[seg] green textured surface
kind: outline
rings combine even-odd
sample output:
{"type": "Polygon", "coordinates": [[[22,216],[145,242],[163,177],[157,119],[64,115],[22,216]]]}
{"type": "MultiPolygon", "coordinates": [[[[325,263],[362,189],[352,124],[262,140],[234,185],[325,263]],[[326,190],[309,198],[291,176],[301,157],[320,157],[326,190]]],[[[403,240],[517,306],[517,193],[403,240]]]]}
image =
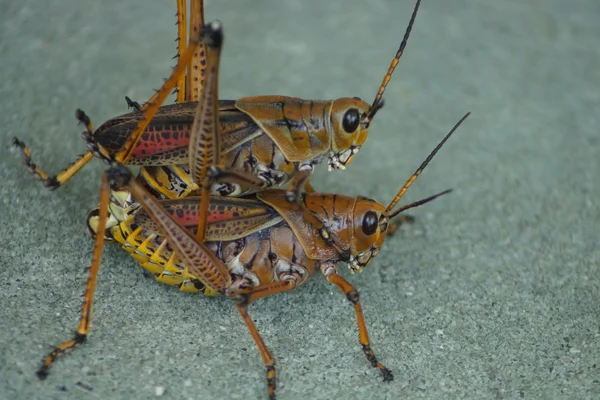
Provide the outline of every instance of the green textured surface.
{"type": "MultiPolygon", "coordinates": [[[[599,264],[600,260],[600,3],[595,0],[562,1],[424,0],[406,53],[386,94],[386,105],[373,124],[369,140],[347,171],[327,173],[321,168],[314,183],[317,188],[348,194],[361,194],[386,202],[463,113],[474,112],[408,193],[408,202],[451,187],[454,193],[413,212],[418,221],[387,241],[380,255],[364,273],[348,278],[359,288],[375,353],[395,373],[395,381],[386,385],[365,360],[356,339],[355,317],[345,298],[319,277],[290,294],[274,296],[251,306],[251,313],[277,360],[280,399],[515,398],[594,399],[600,394],[599,264]]],[[[30,143],[36,162],[55,173],[86,149],[72,113],[80,106],[96,124],[126,111],[124,94],[143,102],[169,73],[175,52],[174,1],[5,1],[0,1],[0,241],[0,399],[145,399],[155,397],[155,387],[165,388],[164,399],[267,398],[263,365],[253,342],[230,300],[191,296],[145,278],[135,262],[115,245],[106,251],[100,275],[91,336],[84,346],[58,363],[45,383],[33,376],[43,354],[75,330],[92,244],[85,232],[86,211],[97,203],[101,163],[96,161],[65,186],[52,194],[30,178],[15,151],[9,151],[12,135],[30,143]],[[94,388],[90,393],[75,385],[80,381],[94,388]]],[[[406,0],[256,1],[208,1],[206,16],[223,20],[226,34],[221,91],[223,99],[256,94],[281,94],[318,99],[354,96],[371,99],[403,33],[414,4],[406,0]]]]}

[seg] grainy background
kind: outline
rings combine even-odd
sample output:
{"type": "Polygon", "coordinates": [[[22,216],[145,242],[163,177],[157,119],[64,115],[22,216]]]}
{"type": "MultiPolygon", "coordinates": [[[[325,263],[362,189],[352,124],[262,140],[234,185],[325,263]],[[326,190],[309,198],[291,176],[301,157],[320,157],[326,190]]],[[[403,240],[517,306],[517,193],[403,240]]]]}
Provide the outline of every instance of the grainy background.
{"type": "MultiPolygon", "coordinates": [[[[396,376],[388,385],[368,366],[357,343],[354,313],[341,294],[319,277],[292,293],[267,298],[251,307],[252,315],[277,360],[280,399],[515,398],[591,399],[599,397],[600,184],[600,108],[600,3],[595,0],[496,1],[424,0],[407,51],[385,96],[387,101],[372,127],[370,139],[346,172],[319,172],[313,184],[321,190],[364,195],[386,202],[465,111],[474,112],[409,192],[408,202],[451,187],[454,193],[413,212],[418,221],[388,240],[381,254],[364,273],[349,278],[360,290],[374,350],[396,376]]],[[[148,399],[162,386],[168,399],[266,398],[263,365],[251,338],[229,300],[189,296],[145,278],[135,262],[116,246],[107,249],[100,274],[90,342],[55,366],[47,382],[38,382],[33,375],[42,355],[75,330],[92,244],[85,234],[86,211],[95,205],[103,165],[96,161],[54,194],[32,180],[9,145],[13,135],[30,143],[37,163],[55,173],[85,150],[73,113],[78,106],[86,111],[96,125],[126,110],[124,94],[143,102],[169,73],[175,51],[174,1],[55,1],[0,2],[0,236],[0,397],[10,399],[148,399]],[[90,393],[75,385],[79,381],[94,388],[90,393]]],[[[412,0],[206,1],[207,18],[219,17],[227,30],[220,89],[223,99],[258,94],[281,94],[318,99],[357,95],[370,101],[400,40],[413,7],[412,0]]]]}

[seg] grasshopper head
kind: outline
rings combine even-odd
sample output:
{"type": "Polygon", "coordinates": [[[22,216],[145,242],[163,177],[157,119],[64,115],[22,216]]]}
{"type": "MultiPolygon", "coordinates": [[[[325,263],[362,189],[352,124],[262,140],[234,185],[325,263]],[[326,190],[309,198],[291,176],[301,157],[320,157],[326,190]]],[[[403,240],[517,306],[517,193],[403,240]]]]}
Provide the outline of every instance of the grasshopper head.
{"type": "MultiPolygon", "coordinates": [[[[387,207],[372,200],[362,197],[357,198],[353,208],[352,235],[350,243],[350,257],[348,264],[351,272],[361,271],[378,253],[388,233],[390,219],[404,211],[427,203],[452,191],[447,190],[415,202],[394,209],[400,200],[444,144],[470,114],[470,112],[461,118],[458,122],[434,149],[416,171],[409,178],[399,190],[396,195],[387,207]]],[[[371,117],[378,109],[374,107],[371,113],[371,117]]]]}
{"type": "Polygon", "coordinates": [[[331,113],[331,125],[333,134],[328,164],[330,170],[335,169],[345,169],[345,166],[351,162],[353,158],[367,138],[368,132],[368,118],[370,107],[368,104],[358,98],[341,98],[333,102],[331,113]]]}
{"type": "Polygon", "coordinates": [[[388,232],[389,222],[389,213],[385,206],[370,199],[359,197],[356,201],[353,213],[353,234],[351,240],[351,258],[348,264],[351,272],[361,272],[363,267],[367,266],[378,253],[383,243],[388,232]]]}

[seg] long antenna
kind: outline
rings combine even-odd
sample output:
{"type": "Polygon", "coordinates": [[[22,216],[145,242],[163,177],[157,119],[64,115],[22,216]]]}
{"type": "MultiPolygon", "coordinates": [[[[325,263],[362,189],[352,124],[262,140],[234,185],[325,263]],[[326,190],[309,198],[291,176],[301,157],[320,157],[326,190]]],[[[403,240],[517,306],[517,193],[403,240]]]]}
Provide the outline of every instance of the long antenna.
{"type": "Polygon", "coordinates": [[[382,101],[382,97],[396,67],[397,66],[407,44],[407,42],[417,15],[421,0],[417,0],[408,26],[406,30],[402,41],[391,63],[385,76],[384,77],[369,111],[369,115],[367,117],[367,121],[370,122],[379,109],[383,106],[382,101]]]}
{"type": "Polygon", "coordinates": [[[386,209],[387,212],[390,212],[406,192],[409,187],[415,182],[417,178],[445,143],[470,114],[470,112],[468,112],[460,119],[450,131],[434,149],[429,155],[426,159],[409,179],[405,183],[398,192],[386,209]]]}
{"type": "Polygon", "coordinates": [[[393,218],[400,213],[406,210],[420,206],[429,202],[441,196],[449,193],[452,192],[452,189],[448,189],[444,191],[429,197],[423,199],[403,206],[396,210],[391,214],[389,215],[389,219],[393,218]]]}

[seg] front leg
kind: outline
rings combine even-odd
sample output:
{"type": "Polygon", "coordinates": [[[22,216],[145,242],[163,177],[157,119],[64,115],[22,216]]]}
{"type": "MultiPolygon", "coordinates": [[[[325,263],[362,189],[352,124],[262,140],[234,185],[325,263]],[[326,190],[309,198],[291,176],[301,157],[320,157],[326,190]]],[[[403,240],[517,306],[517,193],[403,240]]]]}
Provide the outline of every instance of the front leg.
{"type": "Polygon", "coordinates": [[[374,368],[378,368],[382,373],[384,382],[391,381],[393,380],[393,376],[390,370],[380,363],[378,361],[371,347],[361,305],[359,300],[360,298],[358,291],[338,273],[335,267],[329,263],[325,263],[320,267],[323,274],[329,282],[337,286],[346,296],[349,301],[353,304],[357,318],[359,333],[359,341],[366,357],[369,362],[374,368]]]}

